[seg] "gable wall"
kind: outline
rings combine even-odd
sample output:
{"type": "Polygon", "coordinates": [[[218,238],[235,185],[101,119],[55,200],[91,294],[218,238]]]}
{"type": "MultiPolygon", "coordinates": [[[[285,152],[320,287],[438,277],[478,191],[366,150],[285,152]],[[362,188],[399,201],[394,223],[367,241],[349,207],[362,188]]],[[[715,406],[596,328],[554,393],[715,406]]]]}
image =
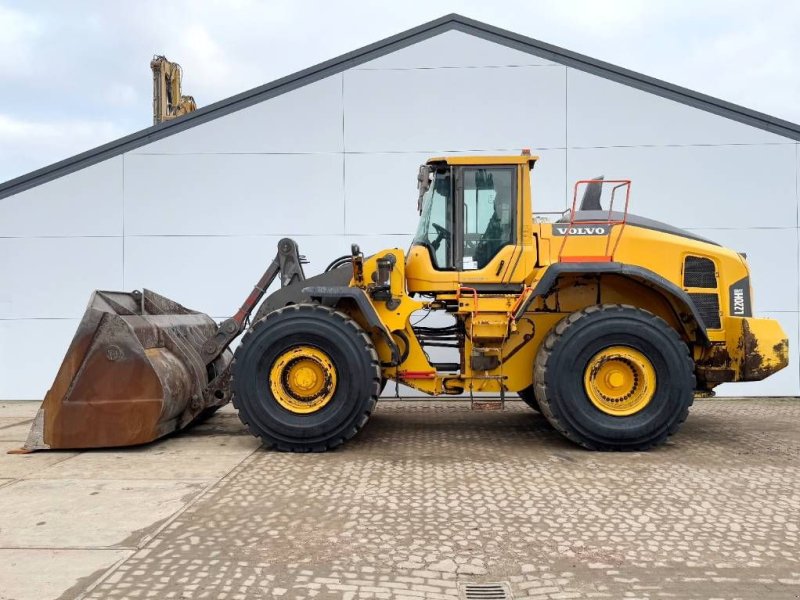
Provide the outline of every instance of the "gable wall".
{"type": "Polygon", "coordinates": [[[47,389],[93,288],[132,290],[146,286],[220,319],[231,314],[271,259],[278,239],[292,235],[312,262],[306,272],[317,273],[356,242],[367,252],[394,246],[406,248],[417,221],[415,179],[417,166],[431,155],[447,153],[497,153],[530,147],[542,157],[533,176],[536,211],[563,211],[573,180],[601,174],[633,179],[633,212],[682,226],[749,254],[758,313],[779,319],[792,338],[793,366],[764,383],[730,387],[729,394],[799,394],[798,341],[798,145],[793,141],[453,30],[328,78],[147,145],[0,201],[0,272],[5,287],[0,293],[0,398],[40,398],[47,389]]]}

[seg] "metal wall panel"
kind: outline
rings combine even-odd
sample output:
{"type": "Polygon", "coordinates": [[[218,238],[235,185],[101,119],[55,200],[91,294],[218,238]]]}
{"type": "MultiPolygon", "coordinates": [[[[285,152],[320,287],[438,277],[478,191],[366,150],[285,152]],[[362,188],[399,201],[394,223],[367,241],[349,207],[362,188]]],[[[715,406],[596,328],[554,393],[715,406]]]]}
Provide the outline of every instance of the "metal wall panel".
{"type": "MultiPolygon", "coordinates": [[[[352,243],[358,244],[361,250],[365,256],[370,256],[384,250],[398,248],[406,252],[410,245],[414,232],[399,234],[350,234],[343,236],[337,241],[333,252],[334,258],[346,254],[350,253],[350,247],[352,243]]],[[[329,254],[331,254],[331,249],[324,249],[329,254]]]]}
{"type": "MultiPolygon", "coordinates": [[[[531,151],[533,155],[538,155],[540,158],[534,166],[531,177],[532,208],[534,213],[562,213],[567,207],[568,194],[567,175],[567,151],[560,149],[541,149],[533,148],[531,151]]],[[[553,214],[548,218],[555,218],[553,214]]]]}
{"type": "Polygon", "coordinates": [[[494,153],[529,147],[542,157],[532,176],[534,211],[560,211],[567,207],[573,180],[602,174],[633,179],[632,212],[687,228],[749,254],[757,314],[779,318],[791,339],[792,366],[764,382],[719,388],[722,395],[800,394],[799,326],[798,145],[778,136],[452,30],[353,69],[201,125],[5,199],[0,204],[0,398],[40,398],[51,382],[93,288],[134,289],[146,286],[220,319],[234,312],[272,258],[279,237],[292,236],[312,262],[305,271],[313,276],[357,242],[367,255],[392,246],[407,249],[417,224],[415,175],[417,166],[429,157],[453,152],[494,153]]]}
{"type": "Polygon", "coordinates": [[[42,400],[53,381],[79,323],[79,319],[38,319],[0,320],[0,400],[42,400]]]}
{"type": "Polygon", "coordinates": [[[785,145],[704,146],[574,149],[568,151],[568,179],[571,185],[576,180],[604,174],[608,178],[632,180],[630,212],[682,227],[695,228],[792,227],[797,225],[797,209],[795,146],[785,145]]]}
{"type": "Polygon", "coordinates": [[[92,289],[118,289],[122,284],[122,238],[73,238],[6,238],[0,240],[0,319],[41,318],[79,318],[83,313],[92,289]]]}
{"type": "Polygon", "coordinates": [[[0,237],[67,236],[105,236],[122,235],[122,157],[115,157],[39,186],[0,200],[0,237]]]}
{"type": "Polygon", "coordinates": [[[797,228],[772,229],[742,228],[740,229],[692,229],[694,233],[717,242],[724,246],[747,254],[747,260],[751,273],[751,282],[754,292],[754,310],[758,313],[774,311],[797,311],[800,288],[800,267],[798,263],[797,250],[799,241],[797,228]]]}
{"type": "Polygon", "coordinates": [[[363,64],[357,67],[363,69],[393,69],[473,67],[494,66],[555,65],[553,62],[454,30],[451,30],[363,64]]]}
{"type": "Polygon", "coordinates": [[[564,93],[565,67],[548,67],[521,67],[472,69],[390,70],[353,70],[345,73],[345,146],[347,151],[368,152],[395,151],[429,152],[506,149],[518,150],[523,147],[565,147],[565,114],[564,93]]]}
{"type": "Polygon", "coordinates": [[[205,155],[125,155],[125,203],[126,235],[259,235],[270,234],[281,235],[342,233],[344,226],[343,156],[338,154],[291,155],[227,154],[205,155]]]}
{"type": "MultiPolygon", "coordinates": [[[[416,178],[418,167],[431,157],[431,153],[355,153],[345,155],[346,206],[346,233],[379,233],[413,235],[418,223],[416,178]]],[[[566,168],[566,150],[540,150],[532,148],[533,155],[541,154],[542,160],[535,165],[531,181],[533,209],[535,213],[563,212],[566,206],[565,186],[566,168]]]]}
{"type": "Polygon", "coordinates": [[[569,68],[567,74],[568,145],[574,147],[671,145],[694,144],[706,145],[735,144],[786,143],[791,140],[702,110],[593,75],[569,68]]]}
{"type": "MultiPolygon", "coordinates": [[[[193,309],[221,318],[229,317],[239,308],[275,255],[278,236],[237,236],[216,237],[198,236],[140,236],[128,237],[125,242],[126,256],[125,289],[149,288],[193,309]]],[[[305,253],[307,245],[301,240],[301,252],[305,253]]]]}
{"type": "Polygon", "coordinates": [[[342,150],[342,75],[335,75],[244,109],[237,111],[134,150],[133,153],[207,153],[336,152],[342,150]]]}
{"type": "MultiPolygon", "coordinates": [[[[275,255],[279,236],[248,236],[238,235],[217,237],[201,236],[135,236],[126,238],[125,251],[126,263],[124,289],[137,289],[147,287],[193,309],[208,313],[216,318],[225,318],[236,312],[275,255]]],[[[303,268],[307,276],[322,272],[333,259],[349,253],[351,244],[357,242],[365,253],[372,253],[388,247],[407,247],[407,236],[341,236],[294,236],[300,250],[311,262],[303,268]]]]}
{"type": "Polygon", "coordinates": [[[346,219],[345,232],[350,233],[379,233],[412,235],[416,230],[419,217],[417,210],[418,193],[416,185],[418,167],[430,157],[426,153],[365,153],[345,155],[346,204],[346,219]]]}

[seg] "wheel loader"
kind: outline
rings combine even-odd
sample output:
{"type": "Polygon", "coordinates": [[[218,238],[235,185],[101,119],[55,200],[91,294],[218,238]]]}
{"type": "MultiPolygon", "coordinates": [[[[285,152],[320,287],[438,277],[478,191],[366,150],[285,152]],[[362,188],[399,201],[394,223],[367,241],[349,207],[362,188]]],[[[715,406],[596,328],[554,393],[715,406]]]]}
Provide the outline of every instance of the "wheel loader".
{"type": "Polygon", "coordinates": [[[722,382],[758,381],[788,365],[788,340],[777,321],[752,317],[752,295],[746,256],[669,224],[629,214],[631,181],[597,178],[576,182],[571,209],[550,218],[533,217],[530,177],[538,158],[525,151],[516,156],[455,156],[429,159],[417,173],[419,225],[408,252],[395,247],[366,255],[356,246],[318,275],[306,278],[296,242],[281,239],[275,258],[236,314],[220,323],[149,290],[126,292],[95,291],[53,384],[43,402],[23,451],[124,446],[146,443],[194,424],[231,400],[244,424],[270,448],[297,452],[330,450],[355,436],[368,421],[385,383],[391,380],[430,395],[469,395],[474,399],[516,393],[570,441],[593,450],[644,450],[661,444],[680,428],[696,395],[709,395],[722,382]],[[277,277],[281,288],[264,297],[277,277]],[[421,321],[428,313],[443,316],[430,322],[421,321]],[[230,343],[244,334],[234,353],[230,343]]]}

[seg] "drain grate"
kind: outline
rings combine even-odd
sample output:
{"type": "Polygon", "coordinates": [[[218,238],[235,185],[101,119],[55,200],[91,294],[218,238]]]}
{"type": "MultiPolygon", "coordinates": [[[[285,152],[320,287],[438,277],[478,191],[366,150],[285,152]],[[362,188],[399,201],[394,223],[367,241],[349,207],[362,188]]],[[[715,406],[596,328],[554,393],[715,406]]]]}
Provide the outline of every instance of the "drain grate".
{"type": "Polygon", "coordinates": [[[461,584],[461,595],[464,600],[513,600],[508,583],[502,582],[495,582],[493,583],[484,583],[480,584],[474,583],[461,584]]]}

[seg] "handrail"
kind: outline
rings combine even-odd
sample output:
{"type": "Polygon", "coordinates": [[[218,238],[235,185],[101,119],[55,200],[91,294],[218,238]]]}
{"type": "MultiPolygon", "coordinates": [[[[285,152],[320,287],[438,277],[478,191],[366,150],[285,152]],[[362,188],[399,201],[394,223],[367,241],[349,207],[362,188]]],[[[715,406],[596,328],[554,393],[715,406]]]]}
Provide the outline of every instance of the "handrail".
{"type": "Polygon", "coordinates": [[[628,209],[630,200],[630,194],[631,180],[625,179],[612,180],[596,179],[583,179],[575,182],[573,194],[573,202],[570,211],[570,218],[559,249],[558,262],[574,262],[578,260],[582,262],[612,262],[627,220],[628,209]],[[606,219],[588,220],[582,220],[578,223],[592,225],[609,225],[606,235],[606,243],[603,256],[584,256],[564,257],[564,249],[568,239],[575,228],[578,196],[578,189],[583,184],[589,185],[594,184],[616,184],[612,189],[610,203],[606,219]],[[621,219],[612,218],[615,199],[620,188],[625,188],[625,203],[621,219]],[[621,225],[613,247],[611,249],[611,233],[614,225],[621,225]]]}

